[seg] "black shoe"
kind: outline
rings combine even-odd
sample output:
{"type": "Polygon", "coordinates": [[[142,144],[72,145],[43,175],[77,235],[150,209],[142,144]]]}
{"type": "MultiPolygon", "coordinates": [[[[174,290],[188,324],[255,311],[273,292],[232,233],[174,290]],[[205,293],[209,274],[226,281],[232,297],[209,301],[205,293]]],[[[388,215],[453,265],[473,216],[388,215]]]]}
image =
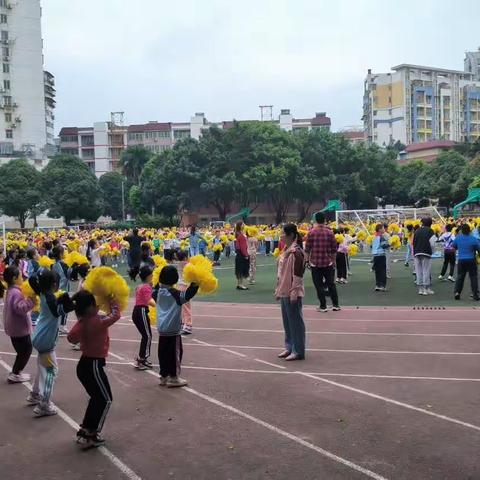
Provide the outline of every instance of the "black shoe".
{"type": "Polygon", "coordinates": [[[460,293],[455,293],[454,298],[456,300],[460,300],[460,293]]]}

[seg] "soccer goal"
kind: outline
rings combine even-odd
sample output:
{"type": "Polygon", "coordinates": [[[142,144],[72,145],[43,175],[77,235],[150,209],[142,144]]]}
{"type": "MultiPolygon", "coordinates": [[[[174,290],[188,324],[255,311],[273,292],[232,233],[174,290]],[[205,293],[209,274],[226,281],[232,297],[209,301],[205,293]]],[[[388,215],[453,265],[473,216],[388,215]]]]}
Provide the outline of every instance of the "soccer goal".
{"type": "Polygon", "coordinates": [[[379,222],[396,223],[402,223],[408,220],[418,220],[424,217],[431,217],[434,223],[441,223],[445,224],[446,220],[435,206],[419,208],[385,208],[365,210],[339,210],[335,212],[336,220],[337,225],[355,223],[361,225],[364,230],[368,232],[367,224],[379,222]]]}

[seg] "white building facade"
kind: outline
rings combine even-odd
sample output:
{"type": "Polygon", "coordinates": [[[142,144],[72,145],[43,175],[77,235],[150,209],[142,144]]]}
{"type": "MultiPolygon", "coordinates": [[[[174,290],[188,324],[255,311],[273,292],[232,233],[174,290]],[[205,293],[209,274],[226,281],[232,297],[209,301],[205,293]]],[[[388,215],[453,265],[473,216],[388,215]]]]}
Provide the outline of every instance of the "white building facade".
{"type": "Polygon", "coordinates": [[[471,72],[443,69],[407,64],[403,64],[392,68],[392,72],[376,74],[369,70],[364,84],[363,117],[366,140],[381,146],[387,146],[399,141],[406,144],[436,140],[467,141],[474,141],[480,137],[480,83],[471,72]]]}
{"type": "Polygon", "coordinates": [[[0,90],[0,161],[7,161],[12,158],[25,157],[40,168],[46,163],[47,155],[54,149],[54,117],[55,99],[54,76],[48,72],[44,72],[43,61],[43,43],[41,33],[41,9],[39,0],[26,0],[18,1],[0,0],[0,43],[1,47],[0,90]]]}

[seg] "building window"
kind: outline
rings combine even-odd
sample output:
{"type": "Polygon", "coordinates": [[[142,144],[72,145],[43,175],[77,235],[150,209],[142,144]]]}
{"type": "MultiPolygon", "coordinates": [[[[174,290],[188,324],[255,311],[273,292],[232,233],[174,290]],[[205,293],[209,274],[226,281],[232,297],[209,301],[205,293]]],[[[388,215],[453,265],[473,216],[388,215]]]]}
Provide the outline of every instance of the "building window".
{"type": "Polygon", "coordinates": [[[1,33],[1,37],[0,37],[3,42],[8,41],[9,37],[8,31],[6,31],[2,30],[1,33]]]}
{"type": "Polygon", "coordinates": [[[10,113],[5,113],[5,121],[6,123],[10,123],[12,120],[12,114],[10,113]]]}
{"type": "Polygon", "coordinates": [[[3,82],[4,90],[5,90],[9,91],[10,89],[10,80],[4,80],[3,82]]]}
{"type": "Polygon", "coordinates": [[[10,71],[10,65],[6,63],[3,63],[3,73],[9,73],[10,71]]]}
{"type": "Polygon", "coordinates": [[[139,132],[134,132],[136,133],[129,133],[128,136],[128,140],[131,141],[143,141],[143,133],[139,132]]]}
{"type": "Polygon", "coordinates": [[[77,143],[78,141],[78,137],[75,135],[64,135],[59,138],[61,138],[61,142],[70,142],[77,143]]]}
{"type": "Polygon", "coordinates": [[[7,24],[7,15],[5,14],[0,14],[0,24],[7,24]]]}
{"type": "Polygon", "coordinates": [[[10,96],[3,96],[3,105],[7,107],[8,107],[12,105],[12,97],[10,96]]]}
{"type": "Polygon", "coordinates": [[[82,135],[81,138],[81,142],[82,146],[93,146],[94,144],[94,136],[92,135],[82,135]]]}
{"type": "Polygon", "coordinates": [[[2,53],[3,57],[8,57],[10,56],[9,47],[2,47],[2,53]]]}
{"type": "Polygon", "coordinates": [[[12,139],[13,137],[13,133],[12,129],[6,129],[5,131],[5,135],[7,139],[12,139]]]}
{"type": "Polygon", "coordinates": [[[174,133],[174,137],[175,139],[186,138],[190,137],[190,130],[174,130],[173,133],[174,133]]]}
{"type": "Polygon", "coordinates": [[[427,117],[431,117],[432,115],[432,108],[427,108],[426,111],[426,115],[427,117]]]}

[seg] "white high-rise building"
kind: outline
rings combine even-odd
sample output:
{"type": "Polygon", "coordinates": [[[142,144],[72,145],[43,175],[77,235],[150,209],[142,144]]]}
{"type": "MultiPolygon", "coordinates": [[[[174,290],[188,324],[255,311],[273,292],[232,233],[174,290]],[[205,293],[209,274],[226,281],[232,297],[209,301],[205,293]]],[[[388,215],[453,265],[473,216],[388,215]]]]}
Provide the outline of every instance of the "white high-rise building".
{"type": "Polygon", "coordinates": [[[477,51],[465,52],[464,67],[465,71],[473,74],[476,81],[480,81],[480,46],[477,51]]]}
{"type": "Polygon", "coordinates": [[[18,1],[0,0],[0,45],[1,49],[0,86],[0,161],[5,161],[11,158],[25,157],[29,159],[38,167],[42,167],[46,162],[47,156],[53,152],[54,146],[53,128],[55,100],[54,77],[48,72],[44,72],[43,59],[43,44],[41,32],[41,13],[40,0],[24,0],[18,1]]]}

